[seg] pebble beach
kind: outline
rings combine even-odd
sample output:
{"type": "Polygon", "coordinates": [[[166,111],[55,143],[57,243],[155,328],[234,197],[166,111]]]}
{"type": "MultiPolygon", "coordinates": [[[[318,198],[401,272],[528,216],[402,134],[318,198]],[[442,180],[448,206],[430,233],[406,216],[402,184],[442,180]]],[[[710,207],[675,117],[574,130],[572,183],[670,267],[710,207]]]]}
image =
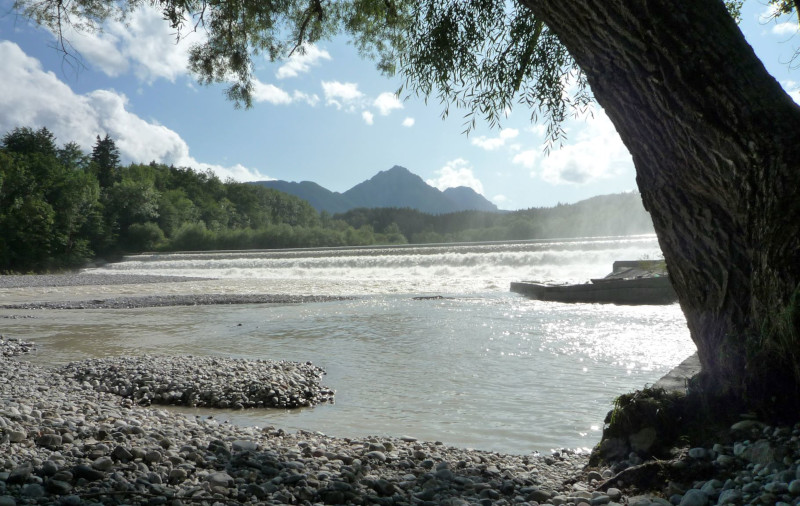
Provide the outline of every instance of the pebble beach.
{"type": "MultiPolygon", "coordinates": [[[[84,373],[98,364],[80,362],[58,370],[45,369],[13,356],[27,351],[29,344],[3,338],[4,354],[0,381],[0,505],[27,504],[379,504],[510,504],[535,499],[543,501],[569,489],[566,483],[584,467],[586,457],[565,453],[554,456],[511,456],[448,447],[436,442],[420,442],[411,437],[330,438],[320,433],[300,431],[294,434],[270,427],[241,427],[202,417],[189,417],[142,405],[134,397],[105,392],[110,388],[98,380],[108,368],[99,367],[95,377],[84,373]]],[[[168,374],[167,359],[150,361],[146,375],[168,374]]],[[[249,364],[239,361],[239,366],[259,368],[264,362],[249,364]]],[[[218,359],[221,377],[229,364],[218,359]]],[[[134,369],[118,369],[121,376],[134,369]]],[[[117,360],[122,367],[129,359],[117,360]]]]}
{"type": "MultiPolygon", "coordinates": [[[[312,363],[180,356],[117,357],[76,362],[57,368],[47,368],[25,361],[25,356],[36,344],[24,342],[25,336],[2,336],[0,344],[0,506],[23,504],[208,504],[445,504],[591,506],[610,504],[701,506],[717,504],[800,505],[800,427],[771,427],[750,418],[733,426],[727,436],[705,447],[681,449],[674,460],[662,463],[691,478],[666,482],[644,492],[630,486],[634,473],[648,472],[648,464],[632,454],[611,468],[588,469],[588,456],[561,449],[549,455],[510,455],[445,446],[437,441],[419,441],[412,436],[335,438],[316,432],[289,432],[273,427],[245,427],[220,422],[208,416],[187,416],[161,409],[159,404],[242,409],[267,406],[289,408],[335,402],[335,392],[324,385],[324,372],[312,363]]],[[[67,286],[72,283],[164,282],[147,275],[123,280],[115,276],[0,276],[0,288],[31,286],[67,286]]],[[[135,307],[154,302],[132,297],[123,302],[135,307]]]]}

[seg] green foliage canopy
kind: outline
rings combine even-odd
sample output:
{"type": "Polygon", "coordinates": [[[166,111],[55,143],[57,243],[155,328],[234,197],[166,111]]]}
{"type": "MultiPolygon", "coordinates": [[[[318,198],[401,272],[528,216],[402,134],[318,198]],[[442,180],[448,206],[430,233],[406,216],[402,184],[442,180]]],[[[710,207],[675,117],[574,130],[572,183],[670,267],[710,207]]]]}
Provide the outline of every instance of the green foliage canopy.
{"type": "MultiPolygon", "coordinates": [[[[62,35],[66,24],[81,30],[98,30],[107,18],[124,18],[130,11],[155,3],[179,39],[192,31],[201,30],[207,35],[204,42],[191,46],[189,68],[201,83],[226,83],[226,95],[238,106],[252,106],[254,57],[265,55],[272,60],[284,59],[294,52],[304,52],[308,44],[345,33],[362,55],[375,59],[380,70],[387,74],[401,73],[408,91],[426,98],[436,97],[444,107],[443,115],[447,115],[451,104],[466,110],[466,130],[473,128],[477,117],[497,125],[511,106],[521,102],[531,111],[533,121],[542,118],[547,126],[548,147],[565,136],[561,124],[571,114],[583,114],[593,98],[582,73],[556,36],[519,0],[342,0],[334,2],[322,0],[235,1],[189,0],[72,0],[15,0],[14,8],[57,34],[64,52],[68,46],[62,35]]],[[[792,12],[797,3],[789,0],[769,0],[779,12],[792,12]]],[[[724,0],[733,16],[738,17],[743,0],[724,0]]]]}
{"type": "MultiPolygon", "coordinates": [[[[444,0],[346,0],[335,2],[319,0],[284,0],[273,2],[246,0],[236,2],[200,0],[162,0],[157,2],[165,19],[180,37],[192,30],[203,30],[207,36],[205,41],[191,47],[189,67],[201,83],[227,83],[227,95],[238,106],[252,106],[254,56],[265,55],[274,60],[285,58],[295,51],[303,52],[308,44],[344,32],[362,54],[376,59],[380,70],[388,74],[399,71],[406,77],[406,88],[425,97],[436,95],[445,106],[453,103],[468,110],[467,128],[480,116],[495,124],[515,101],[521,101],[548,120],[551,138],[556,139],[562,135],[559,125],[571,109],[581,110],[591,101],[585,80],[557,38],[518,1],[478,0],[459,2],[444,0]],[[578,83],[572,96],[566,92],[571,83],[578,83]]],[[[66,23],[83,30],[98,29],[109,17],[122,17],[145,4],[144,0],[96,1],[16,0],[15,8],[60,36],[66,23]]]]}
{"type": "Polygon", "coordinates": [[[120,166],[117,150],[111,137],[98,138],[91,155],[87,157],[74,142],[59,148],[52,133],[46,129],[17,128],[5,135],[0,143],[0,271],[26,272],[66,268],[80,265],[97,254],[105,255],[156,249],[174,249],[184,246],[199,249],[305,246],[311,244],[321,246],[346,244],[346,231],[309,232],[319,228],[320,218],[310,204],[296,197],[259,186],[233,182],[222,183],[213,173],[156,164],[120,166]]]}
{"type": "Polygon", "coordinates": [[[53,266],[62,262],[69,264],[85,257],[89,252],[89,242],[83,234],[97,204],[99,190],[96,179],[67,162],[75,160],[74,152],[67,156],[59,156],[75,147],[68,145],[63,151],[57,148],[53,134],[45,128],[35,131],[29,128],[18,128],[4,136],[0,145],[0,269],[12,265],[21,270],[53,266]]]}

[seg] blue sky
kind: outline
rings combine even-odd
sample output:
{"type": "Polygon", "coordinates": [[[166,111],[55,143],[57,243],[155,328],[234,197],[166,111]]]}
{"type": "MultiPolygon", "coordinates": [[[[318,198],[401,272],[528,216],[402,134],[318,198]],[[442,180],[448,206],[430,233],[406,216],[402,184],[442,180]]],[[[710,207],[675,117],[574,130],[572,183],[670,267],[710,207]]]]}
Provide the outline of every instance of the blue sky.
{"type": "MultiPolygon", "coordinates": [[[[89,152],[97,135],[111,134],[127,163],[156,161],[203,170],[210,168],[223,179],[314,181],[334,191],[343,191],[395,165],[402,165],[440,189],[462,185],[473,187],[503,209],[518,209],[574,202],[595,195],[635,190],[635,174],[630,157],[601,109],[591,119],[569,120],[567,142],[547,156],[542,152],[543,126],[530,123],[530,111],[520,106],[513,110],[498,130],[481,124],[467,136],[457,109],[443,122],[441,104],[416,98],[399,101],[394,95],[402,80],[379,75],[373,62],[362,60],[345,41],[323,42],[307,49],[306,54],[281,63],[257,62],[255,104],[250,110],[238,110],[224,97],[223,86],[199,86],[186,71],[186,51],[201,35],[192,33],[179,44],[156,10],[143,10],[132,15],[127,25],[111,22],[97,34],[68,34],[81,65],[75,65],[53,48],[54,36],[13,13],[10,0],[0,0],[0,134],[19,126],[48,127],[61,143],[75,141],[89,152]]],[[[790,58],[800,45],[796,17],[767,21],[768,8],[757,0],[746,3],[741,28],[769,70],[799,102],[800,74],[791,71],[790,58]]]]}

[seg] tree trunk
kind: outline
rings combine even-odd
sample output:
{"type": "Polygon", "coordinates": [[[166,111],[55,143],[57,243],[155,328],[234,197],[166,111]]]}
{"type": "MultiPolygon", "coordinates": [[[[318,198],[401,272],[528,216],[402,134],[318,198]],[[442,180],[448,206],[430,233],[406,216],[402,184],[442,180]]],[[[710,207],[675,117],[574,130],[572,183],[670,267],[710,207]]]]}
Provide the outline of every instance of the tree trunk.
{"type": "Polygon", "coordinates": [[[800,109],[762,65],[719,0],[521,0],[562,40],[586,75],[597,100],[605,110],[632,154],[643,201],[651,217],[703,367],[701,384],[707,393],[739,401],[746,407],[797,417],[800,411],[800,311],[796,298],[800,277],[800,109]]]}

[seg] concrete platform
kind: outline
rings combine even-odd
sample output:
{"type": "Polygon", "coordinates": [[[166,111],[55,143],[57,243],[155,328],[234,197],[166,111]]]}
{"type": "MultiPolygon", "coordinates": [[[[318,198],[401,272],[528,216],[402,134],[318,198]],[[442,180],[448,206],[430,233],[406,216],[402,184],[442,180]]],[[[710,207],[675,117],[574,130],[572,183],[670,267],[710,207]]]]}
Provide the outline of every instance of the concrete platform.
{"type": "Polygon", "coordinates": [[[686,385],[689,378],[700,372],[701,366],[697,353],[694,353],[680,364],[656,382],[653,386],[657,388],[662,388],[668,391],[686,391],[686,385]]]}

